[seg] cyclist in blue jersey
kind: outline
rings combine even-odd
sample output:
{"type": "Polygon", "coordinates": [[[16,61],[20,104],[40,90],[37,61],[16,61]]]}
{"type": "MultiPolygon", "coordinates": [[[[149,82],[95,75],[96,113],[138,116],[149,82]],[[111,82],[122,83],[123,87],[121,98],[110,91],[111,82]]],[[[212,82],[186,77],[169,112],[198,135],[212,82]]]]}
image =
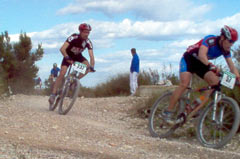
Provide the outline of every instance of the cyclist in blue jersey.
{"type": "Polygon", "coordinates": [[[232,60],[230,51],[231,47],[234,43],[234,42],[238,40],[238,34],[235,29],[225,25],[221,30],[220,36],[210,35],[207,36],[195,44],[188,47],[186,51],[180,61],[180,84],[173,93],[173,95],[171,96],[168,108],[161,113],[165,121],[170,124],[174,124],[176,122],[172,118],[175,105],[182,94],[185,91],[189,84],[193,73],[197,74],[197,75],[203,79],[211,86],[217,85],[219,82],[219,77],[211,70],[219,71],[217,67],[212,64],[209,60],[211,60],[223,55],[228,66],[231,72],[235,74],[237,78],[238,82],[240,82],[240,77],[239,73],[232,60]]]}
{"type": "Polygon", "coordinates": [[[54,62],[53,67],[51,70],[50,78],[53,79],[57,77],[60,70],[60,68],[56,66],[58,65],[55,63],[54,62]]]}

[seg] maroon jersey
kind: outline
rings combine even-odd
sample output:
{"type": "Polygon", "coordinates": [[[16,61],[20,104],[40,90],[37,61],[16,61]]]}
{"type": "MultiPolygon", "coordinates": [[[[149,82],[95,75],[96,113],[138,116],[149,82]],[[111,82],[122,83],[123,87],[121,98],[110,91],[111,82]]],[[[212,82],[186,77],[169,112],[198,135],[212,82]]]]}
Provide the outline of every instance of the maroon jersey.
{"type": "Polygon", "coordinates": [[[87,50],[92,50],[93,48],[91,41],[89,39],[85,40],[80,37],[80,34],[72,34],[71,36],[67,38],[66,42],[70,43],[69,44],[68,48],[66,50],[67,54],[72,58],[77,58],[78,56],[82,56],[82,52],[87,48],[89,49],[87,50]]]}

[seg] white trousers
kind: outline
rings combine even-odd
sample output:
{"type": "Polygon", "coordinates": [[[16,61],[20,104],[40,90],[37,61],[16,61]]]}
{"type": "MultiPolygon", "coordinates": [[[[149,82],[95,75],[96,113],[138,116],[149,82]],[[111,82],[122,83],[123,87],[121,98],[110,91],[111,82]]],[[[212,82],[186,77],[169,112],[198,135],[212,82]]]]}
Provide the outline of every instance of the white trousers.
{"type": "Polygon", "coordinates": [[[136,72],[130,72],[130,92],[131,94],[135,94],[138,87],[138,82],[137,81],[138,77],[138,73],[136,72]]]}

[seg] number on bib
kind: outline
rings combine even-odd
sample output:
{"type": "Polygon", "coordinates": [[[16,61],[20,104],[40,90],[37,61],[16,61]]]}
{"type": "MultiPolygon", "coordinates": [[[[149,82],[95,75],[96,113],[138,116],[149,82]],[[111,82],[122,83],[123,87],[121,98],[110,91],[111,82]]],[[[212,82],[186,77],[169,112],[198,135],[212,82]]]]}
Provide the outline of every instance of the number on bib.
{"type": "Polygon", "coordinates": [[[227,72],[224,72],[221,82],[221,85],[223,85],[231,89],[233,89],[234,86],[236,81],[236,76],[230,72],[226,71],[227,72]]]}
{"type": "Polygon", "coordinates": [[[86,72],[87,66],[84,64],[79,62],[75,62],[72,66],[72,68],[73,70],[83,74],[87,73],[86,72]]]}

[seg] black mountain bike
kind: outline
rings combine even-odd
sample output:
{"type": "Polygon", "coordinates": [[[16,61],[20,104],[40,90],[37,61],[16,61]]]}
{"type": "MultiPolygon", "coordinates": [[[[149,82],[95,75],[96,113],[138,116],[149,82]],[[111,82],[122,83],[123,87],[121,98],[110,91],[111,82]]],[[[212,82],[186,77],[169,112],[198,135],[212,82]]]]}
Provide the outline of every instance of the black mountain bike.
{"type": "Polygon", "coordinates": [[[220,87],[222,85],[232,89],[234,87],[236,78],[235,79],[235,75],[229,72],[224,72],[219,75],[221,81],[218,86],[213,87],[201,88],[194,90],[190,86],[187,91],[178,101],[175,107],[174,116],[175,124],[171,125],[165,122],[165,121],[162,117],[162,111],[168,107],[170,99],[172,92],[167,92],[160,96],[152,106],[149,118],[149,128],[150,134],[154,137],[166,138],[172,135],[176,129],[180,127],[188,121],[201,109],[198,119],[196,130],[197,134],[197,138],[201,145],[211,148],[220,148],[227,144],[232,138],[236,133],[239,127],[240,120],[240,116],[239,105],[234,99],[227,96],[222,93],[220,87]],[[195,92],[202,92],[210,89],[213,89],[213,91],[209,98],[206,98],[204,102],[191,110],[190,106],[192,105],[190,95],[195,92]]]}
{"type": "Polygon", "coordinates": [[[49,109],[50,111],[54,111],[55,110],[57,106],[59,106],[58,113],[62,115],[66,115],[70,110],[74,104],[77,98],[79,93],[80,83],[78,77],[80,73],[85,74],[85,73],[88,68],[91,72],[95,72],[95,70],[91,67],[87,68],[87,66],[86,65],[79,62],[73,62],[75,63],[69,66],[68,72],[64,80],[62,87],[58,90],[54,103],[49,105],[49,109]]]}

